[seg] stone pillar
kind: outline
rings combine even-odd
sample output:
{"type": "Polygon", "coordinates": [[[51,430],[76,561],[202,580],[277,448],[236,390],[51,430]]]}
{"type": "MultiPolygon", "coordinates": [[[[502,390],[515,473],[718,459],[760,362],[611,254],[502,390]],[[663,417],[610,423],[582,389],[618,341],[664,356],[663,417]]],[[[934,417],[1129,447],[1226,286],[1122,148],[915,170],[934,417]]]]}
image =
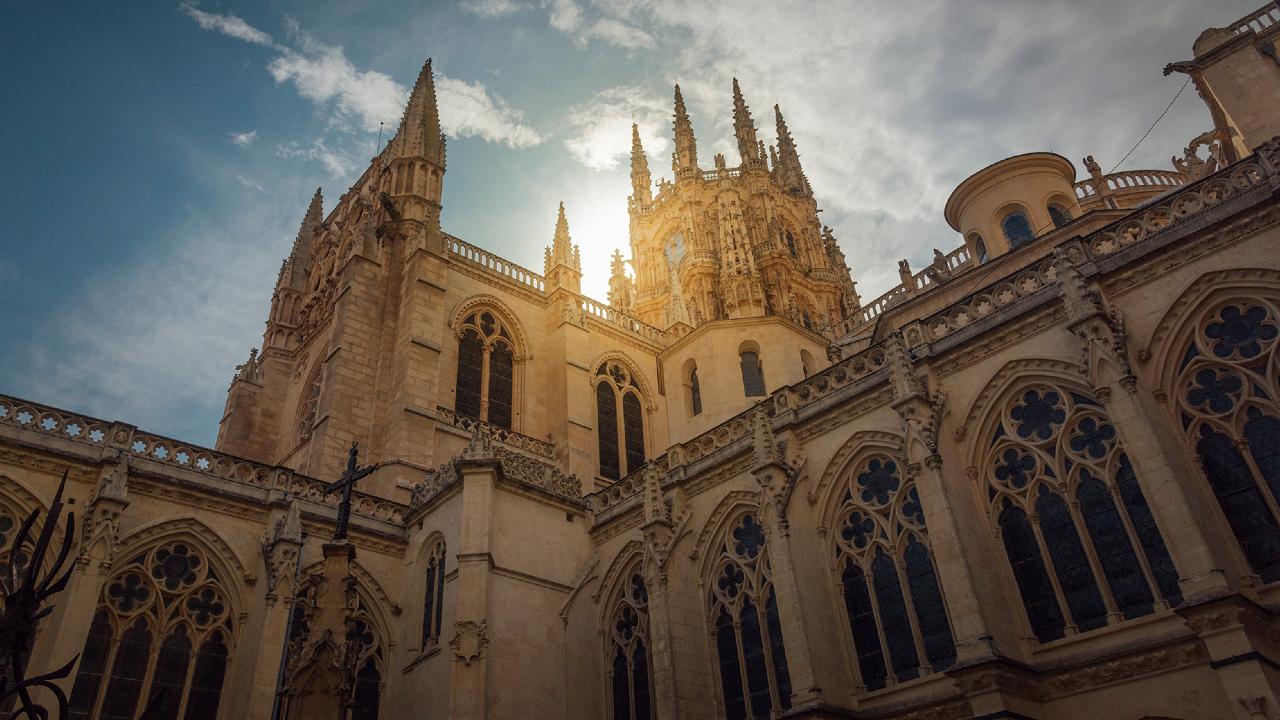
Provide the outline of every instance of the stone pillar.
{"type": "MultiPolygon", "coordinates": [[[[27,677],[55,670],[81,653],[102,594],[103,587],[111,572],[119,533],[120,516],[128,506],[128,455],[121,452],[113,463],[102,468],[92,497],[87,505],[80,532],[80,542],[71,576],[65,589],[53,598],[54,610],[43,622],[44,630],[32,652],[27,669],[27,677]]],[[[78,667],[78,661],[67,677],[57,683],[69,696],[78,667]]],[[[56,544],[49,552],[57,552],[56,544]]]]}
{"type": "Polygon", "coordinates": [[[675,544],[687,526],[691,514],[684,506],[668,508],[661,486],[661,473],[651,464],[645,467],[644,513],[645,523],[641,528],[644,537],[645,553],[644,572],[648,596],[650,670],[653,684],[652,710],[656,720],[675,720],[678,716],[677,685],[677,673],[674,648],[672,642],[671,614],[667,566],[675,544]]]}
{"type": "Polygon", "coordinates": [[[1080,340],[1085,359],[1087,375],[1110,417],[1179,573],[1185,603],[1192,604],[1230,593],[1227,569],[1236,565],[1230,556],[1231,538],[1226,538],[1206,514],[1193,512],[1208,500],[1187,485],[1198,477],[1175,440],[1180,435],[1160,419],[1159,411],[1140,393],[1128,357],[1127,340],[1120,313],[1106,308],[1100,289],[1089,285],[1074,258],[1084,257],[1082,249],[1070,246],[1054,250],[1058,287],[1071,332],[1080,340]]]}
{"type": "Polygon", "coordinates": [[[487,716],[488,700],[487,646],[489,642],[486,633],[489,610],[488,590],[492,565],[492,523],[495,487],[500,467],[487,444],[487,437],[479,430],[458,464],[462,482],[459,539],[456,557],[458,566],[456,623],[450,646],[453,652],[451,703],[451,717],[460,720],[482,720],[487,716]]]}
{"type": "Polygon", "coordinates": [[[762,405],[758,405],[752,416],[755,444],[755,461],[751,472],[762,488],[760,520],[765,534],[783,639],[786,646],[787,665],[792,687],[792,708],[819,704],[822,698],[821,687],[817,677],[812,650],[826,641],[824,629],[806,624],[804,610],[787,521],[787,506],[797,481],[796,468],[787,461],[787,448],[774,437],[771,422],[762,405]]]}
{"type": "Polygon", "coordinates": [[[1277,664],[1278,652],[1269,612],[1236,595],[1193,607],[1178,610],[1202,641],[1207,652],[1209,664],[1214,670],[1239,720],[1253,720],[1275,717],[1274,712],[1280,708],[1280,671],[1277,664]]]}
{"type": "Polygon", "coordinates": [[[290,618],[296,589],[298,564],[302,541],[301,524],[297,502],[292,501],[286,513],[277,515],[263,540],[263,556],[266,573],[264,612],[257,651],[253,658],[253,668],[247,704],[247,718],[271,718],[279,686],[290,618]]]}

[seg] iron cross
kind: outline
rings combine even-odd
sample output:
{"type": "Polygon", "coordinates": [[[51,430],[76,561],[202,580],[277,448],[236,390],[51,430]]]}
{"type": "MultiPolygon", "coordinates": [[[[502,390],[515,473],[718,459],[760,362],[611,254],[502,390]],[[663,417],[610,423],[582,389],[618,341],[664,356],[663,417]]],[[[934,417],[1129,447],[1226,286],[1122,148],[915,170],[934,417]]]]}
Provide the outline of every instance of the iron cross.
{"type": "Polygon", "coordinates": [[[357,466],[358,443],[353,442],[350,451],[346,471],[340,479],[326,486],[324,491],[325,495],[341,490],[343,495],[339,506],[335,532],[332,539],[337,541],[346,539],[350,516],[351,504],[351,493],[356,482],[372,473],[378,468],[377,464],[372,465],[361,468],[357,466]]]}

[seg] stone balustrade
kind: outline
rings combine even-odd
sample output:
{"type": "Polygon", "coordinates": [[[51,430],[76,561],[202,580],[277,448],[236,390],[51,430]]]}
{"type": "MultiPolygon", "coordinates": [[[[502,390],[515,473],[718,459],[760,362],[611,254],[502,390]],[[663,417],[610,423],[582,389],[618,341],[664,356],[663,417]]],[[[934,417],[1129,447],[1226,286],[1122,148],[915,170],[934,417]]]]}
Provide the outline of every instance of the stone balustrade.
{"type": "Polygon", "coordinates": [[[442,406],[437,406],[437,417],[446,424],[464,431],[469,435],[473,434],[478,426],[491,435],[494,441],[525,452],[549,459],[555,459],[555,446],[551,443],[511,430],[494,426],[464,415],[460,415],[453,410],[442,406]]]}
{"type": "Polygon", "coordinates": [[[455,237],[445,234],[445,245],[451,256],[505,278],[517,285],[541,293],[545,291],[545,277],[519,265],[455,237]]]}

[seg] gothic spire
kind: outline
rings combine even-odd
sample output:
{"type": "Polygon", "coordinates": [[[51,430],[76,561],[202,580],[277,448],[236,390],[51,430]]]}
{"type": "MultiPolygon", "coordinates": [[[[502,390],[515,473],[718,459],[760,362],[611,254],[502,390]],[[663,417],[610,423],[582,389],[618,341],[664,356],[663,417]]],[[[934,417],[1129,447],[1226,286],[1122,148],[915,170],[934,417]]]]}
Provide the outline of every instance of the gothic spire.
{"type": "Polygon", "coordinates": [[[436,99],[431,59],[427,59],[421,70],[404,111],[398,131],[389,143],[390,157],[423,157],[440,165],[444,164],[445,141],[441,130],[436,99]]]}
{"type": "Polygon", "coordinates": [[[572,244],[563,201],[560,201],[552,245],[546,248],[546,269],[548,275],[552,269],[560,264],[580,272],[580,256],[579,249],[572,244]]]}
{"type": "Polygon", "coordinates": [[[626,275],[625,262],[619,250],[615,249],[611,261],[611,273],[609,281],[608,299],[611,306],[624,312],[630,312],[632,303],[632,282],[626,275]]]}
{"type": "Polygon", "coordinates": [[[776,161],[779,179],[785,189],[811,194],[810,186],[801,166],[797,149],[778,105],[774,105],[778,146],[778,156],[776,161]]]}
{"type": "Polygon", "coordinates": [[[674,169],[679,177],[682,171],[690,172],[697,170],[697,149],[693,129],[685,105],[679,85],[676,83],[674,93],[674,127],[675,155],[674,169]]]}
{"type": "Polygon", "coordinates": [[[760,159],[757,155],[758,151],[758,140],[749,109],[744,99],[736,76],[732,81],[733,97],[733,115],[735,134],[742,162],[745,164],[760,159]]]}
{"type": "Polygon", "coordinates": [[[305,267],[311,253],[311,238],[323,221],[323,204],[322,189],[318,186],[310,201],[301,223],[289,256],[285,261],[281,269],[279,281],[284,281],[287,275],[291,279],[293,273],[287,272],[287,268],[300,269],[305,267]]]}
{"type": "Polygon", "coordinates": [[[651,177],[646,156],[642,145],[637,123],[632,123],[631,171],[631,180],[633,189],[632,200],[639,203],[647,203],[652,201],[651,177]]]}

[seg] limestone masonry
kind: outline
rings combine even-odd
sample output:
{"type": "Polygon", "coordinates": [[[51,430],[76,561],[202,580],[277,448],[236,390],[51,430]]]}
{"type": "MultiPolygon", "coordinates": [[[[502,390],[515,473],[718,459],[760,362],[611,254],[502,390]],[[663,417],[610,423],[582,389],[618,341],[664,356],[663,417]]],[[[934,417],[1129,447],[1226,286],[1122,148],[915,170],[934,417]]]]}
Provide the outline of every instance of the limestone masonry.
{"type": "Polygon", "coordinates": [[[975,172],[952,193],[944,212],[958,245],[919,270],[899,262],[901,283],[877,299],[861,299],[832,229],[822,226],[799,146],[775,104],[776,146],[765,146],[738,81],[726,90],[738,155],[702,157],[679,87],[674,88],[672,180],[655,183],[636,128],[632,129],[629,261],[614,253],[607,303],[584,297],[571,208],[562,206],[539,273],[446,234],[439,223],[447,160],[429,61],[417,79],[398,131],[355,184],[327,209],[318,189],[277,279],[262,343],[234,373],[214,450],[18,398],[0,397],[0,565],[25,564],[29,549],[12,547],[17,526],[30,510],[47,508],[64,468],[78,523],[73,578],[39,629],[30,671],[43,672],[81,654],[66,689],[74,718],[242,718],[565,718],[1260,719],[1280,719],[1280,5],[1271,5],[1197,39],[1192,58],[1164,70],[1189,75],[1214,124],[1177,153],[1171,169],[1103,172],[1107,158],[1084,158],[1088,178],[1055,153],[1020,154],[975,172]],[[356,442],[361,465],[378,464],[353,492],[349,538],[333,541],[340,493],[327,493],[356,442]]]}

